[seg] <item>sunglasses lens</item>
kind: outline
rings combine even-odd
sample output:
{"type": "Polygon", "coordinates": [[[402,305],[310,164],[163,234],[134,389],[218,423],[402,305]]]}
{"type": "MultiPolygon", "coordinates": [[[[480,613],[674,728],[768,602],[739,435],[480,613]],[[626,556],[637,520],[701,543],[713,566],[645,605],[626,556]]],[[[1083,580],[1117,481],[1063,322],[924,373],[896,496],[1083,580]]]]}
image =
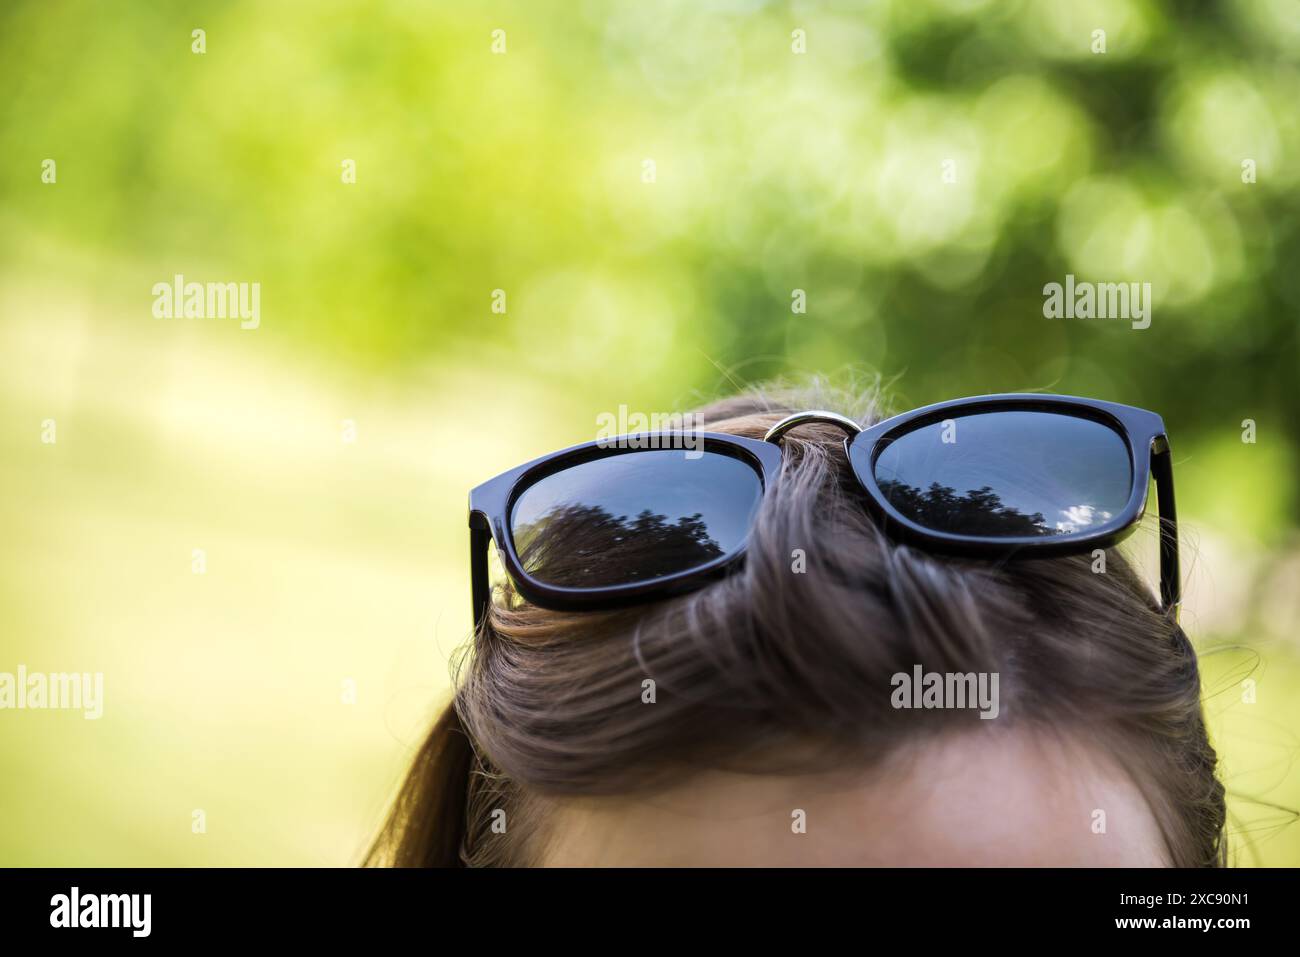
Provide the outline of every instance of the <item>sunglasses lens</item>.
{"type": "Polygon", "coordinates": [[[743,544],[762,495],[762,482],[756,469],[739,458],[713,451],[645,450],[624,452],[586,461],[542,478],[524,490],[511,509],[510,522],[515,549],[525,570],[538,582],[562,587],[591,588],[648,581],[699,567],[734,552],[743,544]]]}
{"type": "Polygon", "coordinates": [[[1088,534],[1104,526],[1122,513],[1132,492],[1133,471],[1125,437],[1106,424],[1081,416],[1030,410],[1009,410],[962,415],[916,427],[893,440],[875,459],[874,478],[885,498],[906,518],[932,531],[985,538],[1058,537],[1088,534]]]}

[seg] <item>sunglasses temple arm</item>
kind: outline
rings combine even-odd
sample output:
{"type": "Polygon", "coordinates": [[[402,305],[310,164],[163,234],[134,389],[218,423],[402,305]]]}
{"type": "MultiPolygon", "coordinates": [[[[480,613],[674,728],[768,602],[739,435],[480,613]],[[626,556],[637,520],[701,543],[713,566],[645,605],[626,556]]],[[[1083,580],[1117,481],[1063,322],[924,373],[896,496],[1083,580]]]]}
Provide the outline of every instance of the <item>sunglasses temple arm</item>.
{"type": "Polygon", "coordinates": [[[1162,435],[1152,447],[1151,472],[1156,481],[1160,536],[1161,598],[1164,609],[1177,623],[1181,604],[1181,581],[1176,512],[1171,451],[1167,440],[1162,435]]]}
{"type": "Polygon", "coordinates": [[[470,524],[470,548],[471,586],[473,605],[473,621],[475,634],[485,618],[490,598],[490,588],[488,580],[488,551],[491,541],[491,535],[488,529],[475,522],[476,516],[472,516],[470,524]]]}

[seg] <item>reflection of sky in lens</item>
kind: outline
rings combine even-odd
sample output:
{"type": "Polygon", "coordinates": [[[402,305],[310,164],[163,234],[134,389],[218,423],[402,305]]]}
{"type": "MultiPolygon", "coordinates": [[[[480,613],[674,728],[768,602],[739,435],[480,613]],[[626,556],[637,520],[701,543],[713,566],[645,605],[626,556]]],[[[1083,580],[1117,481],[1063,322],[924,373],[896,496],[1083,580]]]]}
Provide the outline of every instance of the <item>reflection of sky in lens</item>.
{"type": "MultiPolygon", "coordinates": [[[[935,482],[961,495],[990,486],[1004,509],[1013,509],[1025,516],[1042,515],[1039,534],[1056,535],[1088,530],[1105,524],[1124,508],[1131,491],[1131,467],[1125,440],[1113,429],[1089,419],[1047,412],[1011,411],[954,417],[953,441],[945,442],[942,422],[926,425],[895,440],[881,453],[874,468],[878,483],[899,482],[926,493],[935,482]]],[[[971,516],[952,517],[954,523],[967,521],[971,516]]],[[[954,526],[942,530],[961,533],[963,528],[954,526]]]]}
{"type": "Polygon", "coordinates": [[[743,542],[761,494],[761,481],[753,468],[732,456],[708,452],[690,459],[683,450],[651,450],[611,455],[551,475],[525,490],[511,511],[511,529],[520,529],[535,522],[558,507],[569,505],[598,506],[614,517],[625,516],[629,521],[645,510],[664,516],[670,524],[699,513],[707,526],[709,538],[725,552],[731,552],[743,542]]]}

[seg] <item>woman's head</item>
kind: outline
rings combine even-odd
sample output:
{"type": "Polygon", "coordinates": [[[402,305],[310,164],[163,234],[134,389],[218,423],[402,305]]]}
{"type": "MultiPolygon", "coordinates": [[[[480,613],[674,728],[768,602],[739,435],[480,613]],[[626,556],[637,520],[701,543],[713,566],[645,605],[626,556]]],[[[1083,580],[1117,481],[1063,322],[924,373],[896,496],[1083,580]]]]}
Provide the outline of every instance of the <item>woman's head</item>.
{"type": "MultiPolygon", "coordinates": [[[[711,864],[1213,864],[1221,862],[1224,798],[1202,718],[1196,658],[1190,644],[1120,556],[1060,558],[1003,563],[942,557],[895,543],[882,534],[863,505],[837,429],[809,424],[785,435],[783,473],[762,500],[741,568],[687,595],[617,611],[564,613],[524,604],[505,583],[459,669],[455,700],[424,744],[371,860],[399,864],[692,863],[711,864]]],[[[865,423],[876,418],[870,397],[833,397],[818,389],[810,394],[741,396],[701,409],[706,429],[757,438],[787,413],[808,408],[834,408],[865,423]]]]}

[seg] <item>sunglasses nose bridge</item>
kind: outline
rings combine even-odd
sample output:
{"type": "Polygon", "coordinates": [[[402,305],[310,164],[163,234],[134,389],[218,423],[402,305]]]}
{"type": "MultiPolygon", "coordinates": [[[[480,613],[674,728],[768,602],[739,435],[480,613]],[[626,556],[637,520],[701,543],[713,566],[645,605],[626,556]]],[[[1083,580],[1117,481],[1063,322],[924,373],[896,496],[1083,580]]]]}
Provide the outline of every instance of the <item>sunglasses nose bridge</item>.
{"type": "Polygon", "coordinates": [[[819,423],[833,425],[845,431],[850,438],[861,432],[862,428],[851,419],[838,413],[822,410],[810,410],[792,414],[782,419],[771,427],[764,436],[764,441],[779,444],[780,439],[790,430],[804,425],[819,423]]]}

